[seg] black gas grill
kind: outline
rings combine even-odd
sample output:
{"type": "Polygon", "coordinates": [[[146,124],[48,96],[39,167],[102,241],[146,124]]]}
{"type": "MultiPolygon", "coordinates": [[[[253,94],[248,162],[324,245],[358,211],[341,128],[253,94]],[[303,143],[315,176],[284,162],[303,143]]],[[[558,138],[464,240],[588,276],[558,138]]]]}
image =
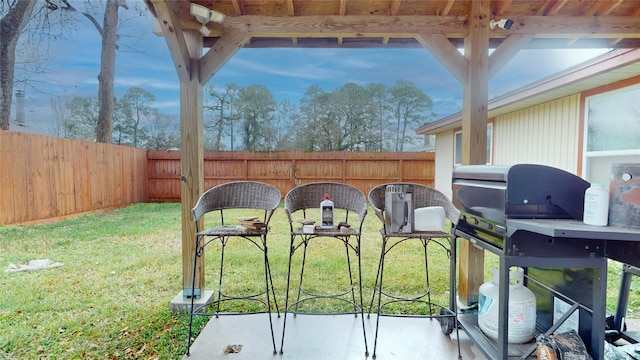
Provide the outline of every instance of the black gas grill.
{"type": "Polygon", "coordinates": [[[585,189],[589,188],[589,183],[577,176],[559,169],[542,165],[526,164],[519,164],[508,166],[484,165],[457,166],[453,171],[453,203],[463,214],[458,225],[458,230],[476,238],[487,241],[502,248],[507,219],[573,219],[582,220],[585,189]]]}
{"type": "MultiPolygon", "coordinates": [[[[482,165],[461,166],[454,169],[452,179],[453,203],[463,213],[456,229],[456,235],[468,239],[477,246],[500,256],[500,285],[509,282],[509,269],[514,266],[524,267],[526,275],[525,284],[535,294],[537,307],[536,333],[545,332],[554,324],[554,311],[556,299],[564,300],[571,299],[590,311],[578,310],[580,318],[578,332],[583,339],[591,340],[591,349],[595,359],[602,352],[603,332],[591,332],[595,324],[604,323],[602,290],[605,286],[606,261],[603,256],[604,242],[600,240],[557,237],[553,229],[550,235],[544,233],[556,223],[572,222],[582,227],[584,193],[590,184],[579,177],[562,170],[546,166],[529,164],[520,164],[509,166],[482,165]]],[[[478,330],[477,315],[462,315],[458,318],[463,328],[489,359],[509,360],[507,339],[508,327],[508,287],[501,286],[499,296],[499,332],[498,341],[493,343],[478,330]]],[[[524,359],[534,350],[534,346],[524,350],[524,359]]]]}

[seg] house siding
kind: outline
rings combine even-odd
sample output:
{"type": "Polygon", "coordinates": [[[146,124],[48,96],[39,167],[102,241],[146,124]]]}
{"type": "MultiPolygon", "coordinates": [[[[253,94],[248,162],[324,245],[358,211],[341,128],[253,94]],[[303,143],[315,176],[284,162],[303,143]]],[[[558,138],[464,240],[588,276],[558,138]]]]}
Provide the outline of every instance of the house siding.
{"type": "Polygon", "coordinates": [[[580,95],[576,94],[515,112],[496,117],[494,124],[494,134],[493,163],[508,165],[519,163],[528,163],[543,164],[565,170],[575,174],[578,174],[580,127],[580,95]]]}
{"type": "Polygon", "coordinates": [[[451,179],[453,165],[454,161],[453,157],[454,151],[454,130],[442,132],[437,134],[435,145],[436,150],[435,165],[435,177],[434,184],[435,188],[447,196],[451,199],[452,195],[452,177],[451,179]]]}
{"type": "MultiPolygon", "coordinates": [[[[569,96],[494,118],[493,133],[493,164],[502,165],[509,165],[521,163],[543,164],[561,169],[579,175],[580,152],[579,151],[581,134],[580,133],[580,93],[569,96]]],[[[437,133],[435,167],[436,167],[435,188],[452,198],[452,183],[451,178],[453,165],[454,143],[454,129],[437,133]]]]}

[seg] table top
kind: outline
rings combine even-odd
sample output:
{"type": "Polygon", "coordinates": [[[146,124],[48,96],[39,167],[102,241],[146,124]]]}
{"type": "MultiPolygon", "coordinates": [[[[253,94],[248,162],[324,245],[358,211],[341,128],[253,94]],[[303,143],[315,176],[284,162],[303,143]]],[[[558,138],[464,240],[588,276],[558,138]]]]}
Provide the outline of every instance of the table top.
{"type": "Polygon", "coordinates": [[[528,231],[557,238],[572,238],[593,239],[615,241],[636,241],[640,242],[640,229],[636,229],[611,226],[598,226],[588,225],[579,220],[569,219],[507,219],[506,224],[509,237],[519,230],[528,231]]]}

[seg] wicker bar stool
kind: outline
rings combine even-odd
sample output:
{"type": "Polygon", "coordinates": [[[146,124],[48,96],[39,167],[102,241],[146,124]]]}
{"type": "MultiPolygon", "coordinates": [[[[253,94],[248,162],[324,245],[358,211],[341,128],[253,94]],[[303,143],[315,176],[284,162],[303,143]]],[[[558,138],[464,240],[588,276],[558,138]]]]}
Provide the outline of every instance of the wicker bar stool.
{"type": "MultiPolygon", "coordinates": [[[[425,317],[439,320],[444,335],[450,335],[455,327],[457,335],[458,333],[455,291],[455,260],[454,231],[460,217],[461,213],[444,194],[432,188],[420,184],[404,183],[381,184],[369,191],[368,198],[376,215],[383,225],[381,230],[382,240],[381,253],[373,293],[368,312],[370,316],[375,303],[377,314],[373,354],[372,356],[375,360],[380,320],[381,316],[425,317]],[[386,213],[386,198],[387,186],[400,187],[408,187],[412,189],[412,205],[414,209],[430,207],[443,207],[446,219],[452,224],[449,232],[444,229],[424,231],[418,231],[413,229],[409,232],[399,232],[387,225],[390,221],[389,214],[386,213]],[[424,292],[420,294],[393,294],[385,291],[383,287],[383,280],[385,259],[394,248],[398,254],[408,245],[409,240],[420,242],[423,249],[424,257],[424,292]],[[429,279],[429,268],[428,253],[429,245],[441,247],[449,259],[450,272],[449,277],[449,306],[435,304],[431,298],[431,287],[429,279]],[[402,302],[423,303],[426,308],[426,315],[415,315],[384,313],[383,307],[393,304],[402,302]],[[373,301],[377,298],[377,302],[373,301]]],[[[458,357],[461,358],[460,345],[458,340],[458,357]]]]}
{"type": "Polygon", "coordinates": [[[265,307],[266,311],[243,312],[243,314],[268,312],[273,354],[277,354],[274,334],[272,316],[272,301],[279,318],[280,314],[275,295],[268,257],[267,236],[269,229],[269,222],[274,212],[280,204],[281,198],[281,192],[275,187],[265,183],[250,181],[238,181],[222,184],[214,187],[203,193],[192,210],[196,228],[196,242],[195,246],[188,342],[186,356],[190,352],[193,320],[194,315],[237,315],[242,313],[220,313],[220,304],[225,301],[243,300],[260,302],[265,307]],[[225,249],[231,240],[245,240],[254,245],[263,255],[263,267],[265,287],[261,292],[251,294],[231,295],[223,292],[223,284],[225,249]],[[195,285],[197,258],[204,255],[204,248],[209,244],[216,241],[220,241],[220,264],[218,276],[218,286],[211,301],[205,304],[194,306],[194,300],[198,295],[195,285]],[[230,211],[236,209],[243,209],[243,213],[260,215],[258,216],[247,216],[235,220],[241,224],[230,225],[225,216],[230,211]],[[202,218],[210,212],[218,225],[210,228],[201,229],[202,218]],[[212,305],[216,306],[214,313],[206,310],[212,305]]]}
{"type": "MultiPolygon", "coordinates": [[[[367,203],[365,195],[355,187],[345,184],[329,182],[317,182],[297,186],[285,195],[284,206],[290,225],[290,247],[283,327],[280,351],[282,355],[283,350],[287,319],[287,315],[290,311],[294,315],[307,313],[301,307],[303,303],[310,301],[335,301],[346,304],[346,308],[322,312],[324,314],[353,314],[361,317],[364,343],[365,347],[365,355],[368,356],[368,350],[363,313],[362,280],[361,269],[361,250],[360,241],[363,221],[367,213],[367,203]],[[337,240],[343,245],[346,252],[346,269],[348,273],[349,283],[346,290],[331,294],[317,293],[305,290],[303,283],[305,272],[309,275],[309,271],[321,272],[323,270],[309,264],[309,256],[321,255],[316,253],[312,254],[307,250],[312,242],[317,244],[319,249],[328,248],[332,240],[337,240]],[[298,219],[318,219],[320,214],[320,204],[326,194],[330,194],[330,198],[334,203],[334,228],[326,229],[315,226],[312,231],[304,231],[298,219]],[[299,275],[293,297],[289,294],[292,286],[292,261],[295,254],[299,250],[303,250],[299,275]],[[357,284],[355,283],[351,258],[352,254],[356,256],[357,262],[357,284]]],[[[338,276],[331,279],[339,286],[338,276]]],[[[321,274],[329,278],[332,274],[325,272],[321,274]]]]}

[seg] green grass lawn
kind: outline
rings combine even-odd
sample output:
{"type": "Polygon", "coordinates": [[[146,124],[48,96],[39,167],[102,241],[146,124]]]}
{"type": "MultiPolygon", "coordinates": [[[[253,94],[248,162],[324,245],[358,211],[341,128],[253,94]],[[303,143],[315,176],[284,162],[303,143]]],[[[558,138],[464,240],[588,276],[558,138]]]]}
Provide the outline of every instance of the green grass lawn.
{"type": "MultiPolygon", "coordinates": [[[[169,301],[182,290],[181,232],[180,204],[139,204],[112,211],[81,216],[50,224],[0,227],[0,265],[22,264],[34,259],[48,259],[63,263],[64,267],[34,272],[0,272],[1,295],[0,300],[0,359],[67,358],[141,358],[179,359],[185,352],[188,316],[169,311],[169,301]]],[[[305,285],[317,292],[325,292],[345,280],[344,247],[337,243],[318,242],[312,244],[305,285]]],[[[249,291],[262,285],[260,273],[262,262],[254,247],[245,242],[233,244],[227,256],[230,281],[224,283],[228,293],[249,291]]],[[[269,251],[274,283],[279,304],[283,307],[288,256],[289,228],[283,209],[278,209],[272,219],[269,240],[269,251]]],[[[411,293],[418,293],[421,250],[415,241],[411,249],[399,249],[394,257],[388,259],[385,280],[390,289],[411,293]]],[[[362,240],[364,302],[370,302],[380,249],[379,222],[371,210],[365,221],[362,240]]],[[[433,296],[437,301],[445,305],[448,297],[448,258],[434,247],[430,251],[430,272],[433,296]]],[[[618,293],[620,264],[612,264],[609,271],[608,312],[613,312],[618,293]]],[[[206,249],[206,289],[215,288],[216,243],[206,249]]],[[[640,307],[637,286],[634,280],[629,304],[630,318],[640,307]]],[[[321,302],[308,305],[304,310],[315,311],[340,310],[339,305],[321,302]]],[[[226,310],[251,310],[251,304],[227,303],[226,310]]],[[[488,254],[486,263],[485,280],[497,261],[488,254]]],[[[388,310],[399,312],[422,312],[421,308],[404,308],[397,306],[388,310]]],[[[206,323],[207,317],[198,317],[196,329],[206,323]]]]}

